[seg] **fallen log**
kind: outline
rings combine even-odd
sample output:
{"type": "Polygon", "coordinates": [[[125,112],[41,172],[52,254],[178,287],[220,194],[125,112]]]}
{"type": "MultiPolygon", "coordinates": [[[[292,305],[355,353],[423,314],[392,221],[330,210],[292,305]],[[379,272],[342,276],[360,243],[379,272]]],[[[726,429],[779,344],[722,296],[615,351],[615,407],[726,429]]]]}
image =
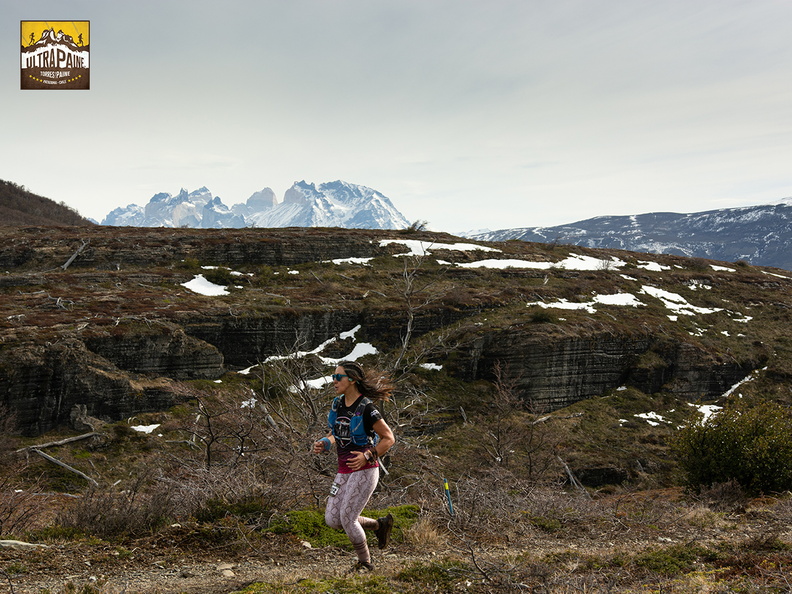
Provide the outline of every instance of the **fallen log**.
{"type": "Polygon", "coordinates": [[[29,543],[23,541],[13,540],[0,540],[0,547],[5,548],[27,549],[44,548],[48,548],[48,546],[43,544],[39,544],[29,543]]]}
{"type": "Polygon", "coordinates": [[[82,245],[75,252],[61,267],[64,271],[67,269],[83,250],[89,245],[90,241],[83,241],[82,245]]]}
{"type": "Polygon", "coordinates": [[[101,434],[97,432],[91,432],[85,434],[42,444],[29,446],[16,450],[17,453],[33,450],[37,450],[49,447],[53,447],[62,445],[96,436],[100,436],[101,434]]]}
{"type": "Polygon", "coordinates": [[[79,476],[89,482],[94,486],[98,487],[99,485],[97,481],[84,473],[57,459],[35,448],[30,448],[29,451],[35,453],[48,461],[69,471],[79,476]]]}

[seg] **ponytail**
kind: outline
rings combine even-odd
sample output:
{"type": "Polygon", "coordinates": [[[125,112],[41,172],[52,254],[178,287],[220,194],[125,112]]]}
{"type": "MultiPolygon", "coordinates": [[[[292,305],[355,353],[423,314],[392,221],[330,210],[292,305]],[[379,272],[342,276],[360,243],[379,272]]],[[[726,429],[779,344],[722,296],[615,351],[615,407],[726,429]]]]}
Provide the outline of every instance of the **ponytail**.
{"type": "Polygon", "coordinates": [[[364,371],[361,365],[353,361],[340,361],[337,366],[342,367],[350,380],[355,382],[361,394],[375,401],[389,401],[394,388],[391,378],[386,373],[375,371],[364,371]]]}

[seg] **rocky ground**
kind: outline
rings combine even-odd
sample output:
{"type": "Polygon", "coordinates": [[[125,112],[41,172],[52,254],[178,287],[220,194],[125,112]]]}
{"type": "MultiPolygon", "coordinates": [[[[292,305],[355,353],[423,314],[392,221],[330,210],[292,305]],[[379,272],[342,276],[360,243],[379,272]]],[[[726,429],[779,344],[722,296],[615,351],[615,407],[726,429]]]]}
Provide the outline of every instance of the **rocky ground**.
{"type": "MultiPolygon", "coordinates": [[[[57,593],[73,591],[112,593],[165,593],[218,594],[239,591],[251,583],[260,582],[290,586],[306,579],[341,578],[350,576],[354,561],[351,553],[333,548],[315,549],[291,539],[275,537],[258,550],[252,549],[242,552],[232,552],[202,548],[188,549],[158,540],[140,541],[130,550],[121,550],[113,545],[78,542],[34,546],[7,542],[0,550],[0,564],[4,569],[1,583],[15,593],[57,593]]],[[[373,554],[377,572],[385,575],[394,574],[406,565],[433,557],[393,551],[384,553],[374,550],[373,554]]]]}

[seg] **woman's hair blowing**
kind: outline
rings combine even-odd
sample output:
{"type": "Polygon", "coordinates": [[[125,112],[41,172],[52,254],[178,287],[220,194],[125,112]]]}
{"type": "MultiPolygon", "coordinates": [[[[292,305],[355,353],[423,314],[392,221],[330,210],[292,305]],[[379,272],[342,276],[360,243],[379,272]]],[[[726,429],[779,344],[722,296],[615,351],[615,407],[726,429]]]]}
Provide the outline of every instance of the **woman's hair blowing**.
{"type": "Polygon", "coordinates": [[[337,364],[343,368],[350,381],[353,381],[362,395],[375,400],[388,401],[394,388],[392,381],[387,375],[381,372],[369,371],[364,371],[361,365],[353,361],[342,361],[337,364]]]}

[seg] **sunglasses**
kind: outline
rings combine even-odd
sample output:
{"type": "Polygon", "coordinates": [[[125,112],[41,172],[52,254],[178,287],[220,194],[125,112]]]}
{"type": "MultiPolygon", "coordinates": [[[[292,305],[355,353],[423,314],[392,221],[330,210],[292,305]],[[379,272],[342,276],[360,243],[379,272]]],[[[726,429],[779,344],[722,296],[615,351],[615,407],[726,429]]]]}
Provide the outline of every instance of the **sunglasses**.
{"type": "Polygon", "coordinates": [[[348,375],[344,374],[332,374],[331,377],[333,381],[341,381],[341,379],[345,377],[349,377],[348,375]]]}

